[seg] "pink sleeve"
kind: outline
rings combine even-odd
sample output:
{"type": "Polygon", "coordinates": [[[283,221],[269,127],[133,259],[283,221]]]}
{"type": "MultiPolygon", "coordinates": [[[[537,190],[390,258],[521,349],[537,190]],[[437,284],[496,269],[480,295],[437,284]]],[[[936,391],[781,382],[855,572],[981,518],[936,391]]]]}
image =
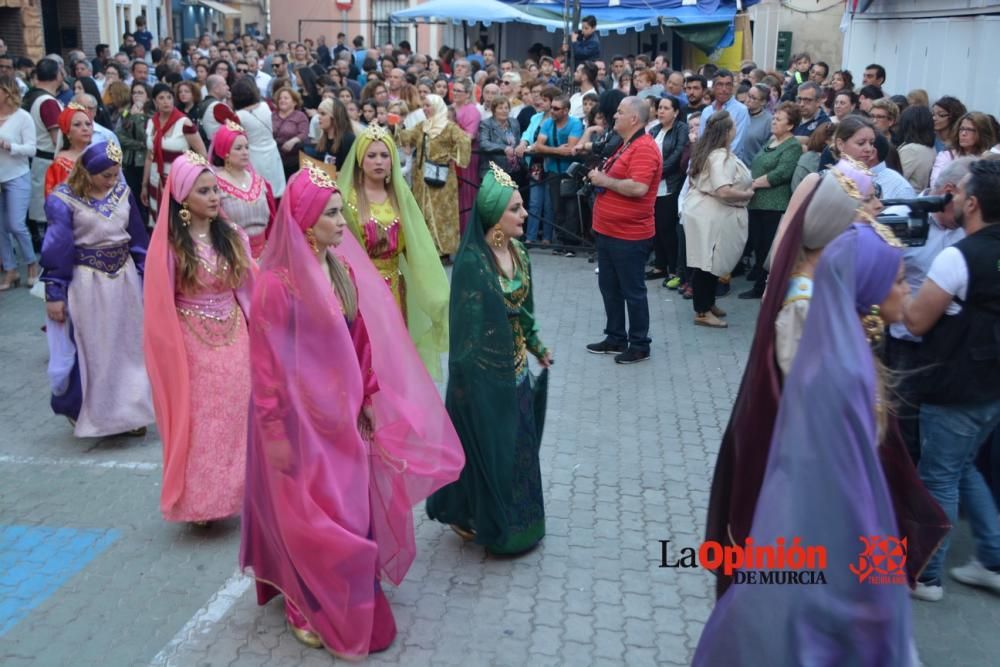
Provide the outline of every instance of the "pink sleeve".
{"type": "Polygon", "coordinates": [[[371,342],[360,309],[350,327],[351,336],[359,362],[364,389],[365,403],[370,402],[371,396],[379,391],[379,383],[373,367],[371,342]]]}

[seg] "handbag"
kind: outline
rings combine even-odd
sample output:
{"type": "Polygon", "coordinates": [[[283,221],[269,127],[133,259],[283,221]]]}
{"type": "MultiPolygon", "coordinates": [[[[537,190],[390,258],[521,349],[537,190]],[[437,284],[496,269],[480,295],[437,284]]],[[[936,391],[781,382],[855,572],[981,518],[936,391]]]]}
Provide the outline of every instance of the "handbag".
{"type": "Polygon", "coordinates": [[[429,187],[440,188],[446,185],[449,173],[449,165],[437,163],[432,161],[428,158],[428,150],[427,146],[428,140],[425,133],[423,144],[423,155],[424,159],[423,168],[423,177],[424,181],[429,187]]]}

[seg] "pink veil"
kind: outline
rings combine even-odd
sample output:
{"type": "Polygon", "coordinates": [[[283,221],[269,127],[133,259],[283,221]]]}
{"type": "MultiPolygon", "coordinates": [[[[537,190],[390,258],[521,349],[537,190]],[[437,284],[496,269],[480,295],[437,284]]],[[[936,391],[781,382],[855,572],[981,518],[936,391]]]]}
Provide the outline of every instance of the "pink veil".
{"type": "Polygon", "coordinates": [[[379,391],[373,397],[376,431],[371,444],[362,439],[356,426],[364,395],[364,379],[350,331],[334,291],[302,234],[316,221],[334,188],[314,184],[309,173],[302,170],[290,180],[263,256],[251,313],[252,402],[240,563],[258,578],[258,600],[263,603],[280,591],[296,605],[333,653],[349,656],[365,655],[369,650],[375,609],[375,580],[381,576],[400,584],[415,555],[412,508],[435,490],[457,478],[464,464],[462,449],[439,396],[410,339],[392,295],[353,236],[347,232],[337,254],[349,263],[358,288],[359,314],[367,329],[379,391]]]}

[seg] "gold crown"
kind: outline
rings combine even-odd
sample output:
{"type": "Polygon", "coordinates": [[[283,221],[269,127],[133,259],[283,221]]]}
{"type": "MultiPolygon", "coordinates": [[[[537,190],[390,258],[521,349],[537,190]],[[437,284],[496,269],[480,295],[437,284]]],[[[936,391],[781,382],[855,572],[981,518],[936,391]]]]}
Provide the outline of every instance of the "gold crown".
{"type": "Polygon", "coordinates": [[[107,142],[106,149],[106,156],[113,162],[117,164],[121,164],[123,155],[119,146],[112,142],[107,142]]]}
{"type": "Polygon", "coordinates": [[[904,245],[887,225],[874,221],[869,224],[878,235],[889,245],[896,248],[904,248],[904,245]]]}
{"type": "Polygon", "coordinates": [[[236,132],[245,133],[245,129],[239,124],[230,119],[226,119],[225,123],[225,127],[231,131],[236,132]]]}
{"type": "Polygon", "coordinates": [[[193,165],[200,166],[208,167],[209,165],[208,161],[204,157],[198,153],[191,150],[189,150],[184,153],[183,157],[185,157],[187,161],[193,165]]]}
{"type": "Polygon", "coordinates": [[[498,184],[504,187],[515,188],[517,187],[510,175],[501,168],[494,162],[491,161],[489,166],[498,184]]]}
{"type": "Polygon", "coordinates": [[[310,163],[307,169],[308,174],[310,179],[313,184],[321,188],[334,190],[337,189],[337,185],[325,171],[320,168],[314,163],[310,163]]]}
{"type": "Polygon", "coordinates": [[[81,111],[86,112],[87,108],[81,104],[72,100],[65,108],[76,111],[81,111]]]}
{"type": "Polygon", "coordinates": [[[376,123],[374,123],[365,128],[362,135],[369,138],[373,141],[384,141],[391,138],[391,136],[386,129],[376,123]]]}

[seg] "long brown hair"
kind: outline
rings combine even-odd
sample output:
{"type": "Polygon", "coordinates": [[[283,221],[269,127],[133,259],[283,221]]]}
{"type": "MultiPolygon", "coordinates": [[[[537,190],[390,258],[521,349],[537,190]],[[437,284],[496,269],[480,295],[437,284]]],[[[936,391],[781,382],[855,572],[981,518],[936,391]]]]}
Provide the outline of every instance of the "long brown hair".
{"type": "Polygon", "coordinates": [[[729,132],[734,126],[732,118],[728,111],[720,110],[709,117],[706,127],[702,136],[695,145],[690,159],[690,177],[692,181],[705,169],[710,153],[718,148],[725,148],[729,153],[729,132]]]}
{"type": "MultiPolygon", "coordinates": [[[[210,222],[209,233],[212,248],[225,259],[227,274],[223,280],[227,287],[235,289],[241,285],[250,269],[250,260],[245,251],[241,238],[233,225],[220,218],[215,218],[210,222]]],[[[201,286],[197,273],[199,262],[193,239],[187,227],[180,218],[181,206],[171,195],[169,205],[169,240],[177,258],[177,273],[182,290],[195,291],[201,286]]]]}
{"type": "Polygon", "coordinates": [[[328,253],[324,259],[329,267],[333,286],[339,301],[347,318],[353,321],[357,315],[358,307],[357,291],[347,270],[340,260],[328,253]]]}
{"type": "MultiPolygon", "coordinates": [[[[331,125],[329,130],[321,132],[317,145],[317,150],[332,153],[338,153],[345,136],[353,133],[351,122],[345,106],[338,99],[328,98],[321,102],[318,109],[327,113],[331,119],[331,125]],[[329,136],[332,131],[333,137],[329,136]]],[[[342,164],[337,166],[342,169],[342,164]]]]}

